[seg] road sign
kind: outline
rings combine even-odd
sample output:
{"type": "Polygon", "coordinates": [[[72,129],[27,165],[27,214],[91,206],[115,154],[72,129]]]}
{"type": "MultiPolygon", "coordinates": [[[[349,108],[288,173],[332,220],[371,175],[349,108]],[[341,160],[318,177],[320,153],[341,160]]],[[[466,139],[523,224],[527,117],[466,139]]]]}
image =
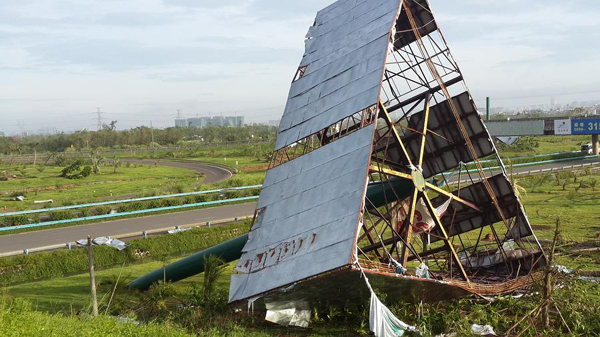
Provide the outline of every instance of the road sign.
{"type": "Polygon", "coordinates": [[[554,124],[555,135],[570,135],[571,133],[571,120],[567,119],[563,119],[559,120],[554,120],[554,124]]]}
{"type": "Polygon", "coordinates": [[[576,135],[581,135],[600,134],[600,119],[575,119],[571,121],[571,134],[576,135]]]}

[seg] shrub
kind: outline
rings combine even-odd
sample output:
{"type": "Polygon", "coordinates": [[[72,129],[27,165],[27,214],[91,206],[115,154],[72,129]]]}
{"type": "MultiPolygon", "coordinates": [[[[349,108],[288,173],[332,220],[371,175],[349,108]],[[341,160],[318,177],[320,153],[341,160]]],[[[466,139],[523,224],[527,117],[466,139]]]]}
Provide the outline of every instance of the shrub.
{"type": "Polygon", "coordinates": [[[205,194],[200,194],[202,195],[195,195],[194,198],[195,203],[200,203],[212,200],[210,196],[205,194]]]}
{"type": "Polygon", "coordinates": [[[64,168],[61,172],[60,177],[63,177],[68,178],[74,174],[75,174],[81,170],[81,166],[83,165],[83,161],[81,160],[76,160],[76,161],[69,165],[64,168]]]}
{"type": "Polygon", "coordinates": [[[118,207],[118,211],[121,212],[129,212],[147,209],[148,203],[142,202],[132,202],[130,203],[126,203],[118,207]]]}
{"type": "Polygon", "coordinates": [[[178,206],[183,204],[183,202],[181,199],[177,198],[171,198],[169,199],[164,199],[164,205],[167,206],[178,206]]]}
{"type": "Polygon", "coordinates": [[[81,176],[78,178],[85,178],[91,175],[92,171],[92,168],[89,166],[85,166],[81,172],[80,172],[79,176],[81,176]]]}
{"type": "Polygon", "coordinates": [[[112,211],[112,207],[108,206],[98,206],[100,207],[96,207],[92,210],[92,214],[95,215],[103,215],[108,214],[112,211]]]}
{"type": "MultiPolygon", "coordinates": [[[[153,236],[147,239],[140,239],[129,241],[130,245],[123,251],[119,251],[113,248],[105,246],[93,246],[95,264],[96,268],[104,268],[122,264],[126,262],[131,262],[160,259],[166,257],[199,251],[236,237],[247,232],[249,221],[244,221],[232,225],[208,228],[197,228],[172,235],[153,236]]],[[[74,249],[72,250],[61,250],[9,257],[0,259],[0,286],[61,276],[73,273],[84,272],[88,269],[87,254],[86,249],[74,249]]]]}
{"type": "Polygon", "coordinates": [[[66,220],[76,218],[76,214],[74,212],[68,211],[53,211],[48,214],[51,220],[51,221],[66,220]]]}
{"type": "Polygon", "coordinates": [[[16,215],[12,216],[2,217],[2,227],[17,226],[25,225],[30,223],[28,217],[24,215],[16,215]]]}

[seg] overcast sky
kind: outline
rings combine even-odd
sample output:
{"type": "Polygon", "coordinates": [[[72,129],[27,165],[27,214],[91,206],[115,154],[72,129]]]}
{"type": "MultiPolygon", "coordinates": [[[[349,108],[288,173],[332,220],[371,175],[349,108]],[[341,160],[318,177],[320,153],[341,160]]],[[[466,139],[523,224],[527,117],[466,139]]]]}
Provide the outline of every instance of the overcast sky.
{"type": "MultiPolygon", "coordinates": [[[[95,0],[2,0],[0,4],[0,131],[11,132],[56,127],[60,130],[95,129],[95,107],[103,108],[105,121],[117,119],[119,130],[151,122],[158,127],[171,126],[179,108],[185,117],[239,113],[245,115],[249,122],[278,119],[282,113],[292,77],[304,50],[304,36],[317,11],[333,1],[329,0],[95,0]]],[[[492,96],[494,105],[549,103],[552,94],[557,102],[600,98],[600,3],[596,0],[430,0],[440,26],[478,104],[488,95],[492,96]]]]}

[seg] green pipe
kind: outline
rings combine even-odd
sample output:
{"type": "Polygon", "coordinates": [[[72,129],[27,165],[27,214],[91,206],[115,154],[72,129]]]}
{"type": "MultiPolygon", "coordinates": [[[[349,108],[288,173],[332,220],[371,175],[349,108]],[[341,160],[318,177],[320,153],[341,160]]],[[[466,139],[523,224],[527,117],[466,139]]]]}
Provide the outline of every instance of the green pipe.
{"type": "Polygon", "coordinates": [[[368,209],[372,209],[374,204],[375,207],[380,207],[386,205],[386,204],[396,200],[402,200],[410,196],[414,188],[414,185],[412,181],[398,178],[394,178],[389,180],[370,183],[367,190],[367,198],[372,202],[366,204],[368,209]]]}
{"type": "MultiPolygon", "coordinates": [[[[130,287],[143,291],[149,289],[151,285],[164,279],[169,282],[176,282],[203,272],[205,258],[213,255],[217,256],[228,263],[241,258],[242,250],[248,238],[248,233],[238,237],[204,250],[185,258],[153,271],[129,283],[130,287]]],[[[367,196],[371,201],[373,205],[368,204],[366,208],[379,207],[384,205],[397,195],[400,200],[410,195],[414,188],[412,181],[401,179],[392,179],[387,181],[370,183],[367,189],[367,196]]]]}
{"type": "Polygon", "coordinates": [[[242,250],[248,238],[248,233],[204,250],[185,258],[170,264],[162,268],[157,269],[129,283],[130,287],[143,291],[149,289],[152,284],[165,279],[169,282],[176,282],[203,272],[204,270],[204,260],[212,255],[216,256],[228,263],[236,260],[240,258],[242,250]]]}

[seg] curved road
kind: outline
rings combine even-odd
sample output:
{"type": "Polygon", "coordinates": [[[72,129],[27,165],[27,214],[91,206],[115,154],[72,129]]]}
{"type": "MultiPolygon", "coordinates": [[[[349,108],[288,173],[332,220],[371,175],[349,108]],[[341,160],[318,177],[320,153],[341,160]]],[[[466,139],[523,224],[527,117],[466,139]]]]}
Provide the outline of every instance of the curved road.
{"type": "MultiPolygon", "coordinates": [[[[221,182],[231,177],[233,174],[230,170],[220,167],[206,164],[188,161],[168,161],[156,160],[157,165],[190,169],[204,174],[205,176],[203,183],[210,184],[221,182]]],[[[123,162],[138,163],[146,165],[154,165],[156,161],[152,160],[124,159],[122,159],[123,162]]]]}
{"type": "MultiPolygon", "coordinates": [[[[178,226],[204,225],[208,221],[215,223],[254,215],[256,202],[232,205],[159,215],[110,221],[69,227],[20,233],[0,236],[0,256],[10,252],[20,252],[24,249],[32,249],[56,245],[64,246],[67,242],[85,238],[88,234],[94,237],[103,236],[139,236],[144,230],[162,230],[171,229],[178,226]]],[[[542,172],[548,172],[588,167],[592,164],[600,164],[600,158],[596,159],[568,161],[529,167],[520,167],[513,170],[513,174],[536,174],[542,172]]],[[[172,162],[177,165],[188,163],[172,162]]]]}

